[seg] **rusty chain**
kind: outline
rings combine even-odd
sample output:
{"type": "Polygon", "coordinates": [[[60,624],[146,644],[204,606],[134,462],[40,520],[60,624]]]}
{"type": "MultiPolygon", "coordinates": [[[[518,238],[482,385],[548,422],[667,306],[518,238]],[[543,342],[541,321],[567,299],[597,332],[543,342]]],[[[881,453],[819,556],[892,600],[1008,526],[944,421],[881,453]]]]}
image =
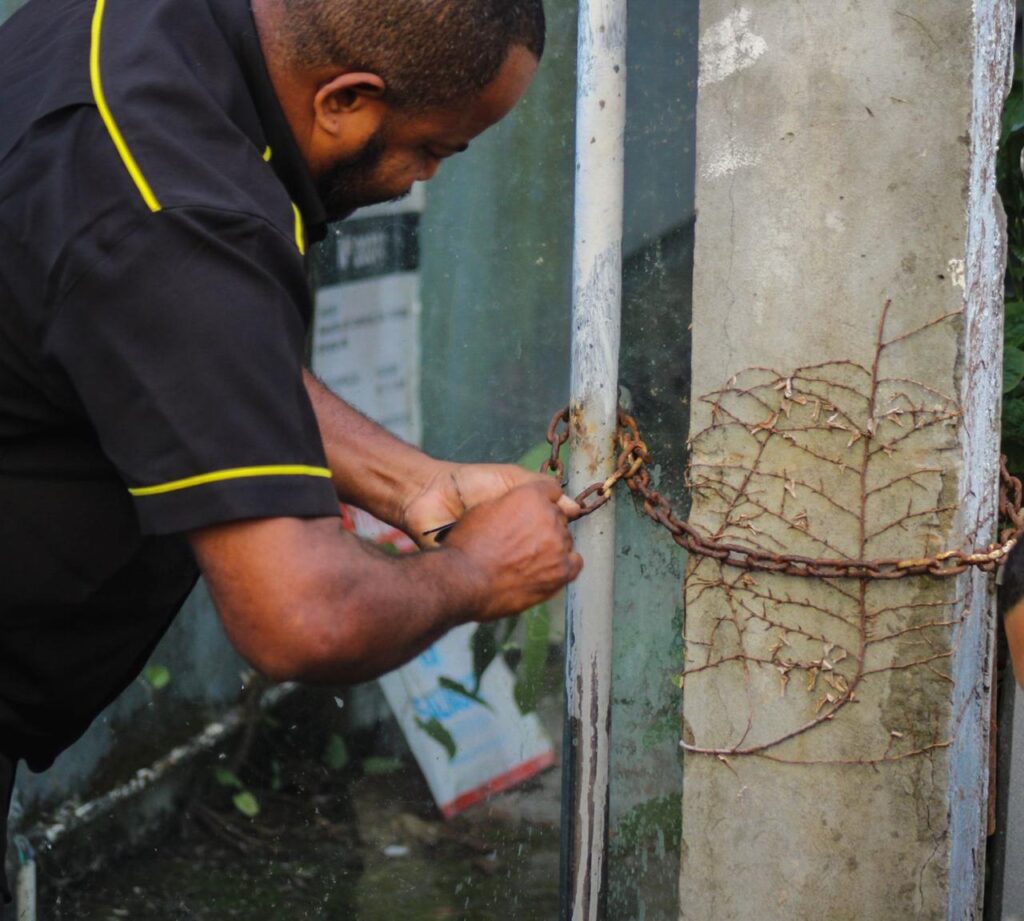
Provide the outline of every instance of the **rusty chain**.
{"type": "MultiPolygon", "coordinates": [[[[948,550],[926,558],[906,559],[819,559],[770,551],[731,543],[703,534],[691,524],[677,517],[670,502],[653,487],[649,469],[651,458],[634,418],[620,408],[618,416],[618,456],[614,472],[604,481],[589,486],[575,498],[585,517],[608,503],[615,485],[623,481],[633,494],[642,498],[645,516],[668,530],[676,544],[691,553],[716,559],[722,564],[749,570],[810,578],[849,578],[879,580],[892,580],[921,575],[956,576],[975,566],[986,572],[994,571],[1014,546],[1024,530],[1021,481],[1008,472],[1005,455],[1000,460],[1000,514],[1008,524],[1000,534],[1000,542],[971,552],[948,550]]],[[[559,455],[569,436],[570,409],[565,407],[552,417],[546,434],[552,453],[542,464],[541,471],[552,473],[564,481],[564,466],[559,455]]]]}

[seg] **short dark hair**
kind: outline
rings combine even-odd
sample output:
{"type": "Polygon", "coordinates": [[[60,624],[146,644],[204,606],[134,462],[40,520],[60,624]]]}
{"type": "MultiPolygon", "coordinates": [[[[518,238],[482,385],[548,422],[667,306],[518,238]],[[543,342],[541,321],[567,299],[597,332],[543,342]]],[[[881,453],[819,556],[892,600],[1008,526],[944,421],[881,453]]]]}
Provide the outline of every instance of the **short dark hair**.
{"type": "Polygon", "coordinates": [[[295,65],[312,68],[331,65],[378,74],[386,83],[388,100],[402,109],[443,108],[468,92],[478,92],[494,80],[513,46],[523,46],[539,60],[546,40],[543,0],[281,0],[285,15],[288,49],[295,65]]]}

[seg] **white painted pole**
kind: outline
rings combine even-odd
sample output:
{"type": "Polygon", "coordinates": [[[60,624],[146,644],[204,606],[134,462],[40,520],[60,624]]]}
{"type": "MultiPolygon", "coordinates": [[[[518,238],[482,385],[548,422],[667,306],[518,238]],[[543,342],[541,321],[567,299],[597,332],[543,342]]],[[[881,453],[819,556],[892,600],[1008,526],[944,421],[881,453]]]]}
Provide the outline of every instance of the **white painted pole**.
{"type": "MultiPolygon", "coordinates": [[[[574,495],[611,474],[615,462],[622,279],[622,248],[624,177],[624,135],[626,111],[626,0],[581,0],[579,14],[573,317],[569,493],[574,495]]],[[[562,918],[566,921],[598,921],[605,917],[607,872],[609,733],[612,650],[613,583],[615,556],[614,503],[574,526],[574,537],[586,569],[568,592],[566,682],[566,743],[564,752],[562,846],[562,918]]]]}

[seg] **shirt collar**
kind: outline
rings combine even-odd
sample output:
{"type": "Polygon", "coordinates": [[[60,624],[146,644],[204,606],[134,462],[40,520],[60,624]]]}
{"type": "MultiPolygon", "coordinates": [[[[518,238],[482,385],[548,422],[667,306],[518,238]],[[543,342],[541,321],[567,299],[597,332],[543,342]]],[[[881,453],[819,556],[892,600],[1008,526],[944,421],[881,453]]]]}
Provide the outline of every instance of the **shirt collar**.
{"type": "Polygon", "coordinates": [[[326,232],[326,213],[312,176],[296,143],[269,76],[249,0],[208,0],[213,14],[220,25],[239,62],[271,153],[270,163],[301,213],[305,226],[307,239],[311,242],[322,240],[326,232]]]}

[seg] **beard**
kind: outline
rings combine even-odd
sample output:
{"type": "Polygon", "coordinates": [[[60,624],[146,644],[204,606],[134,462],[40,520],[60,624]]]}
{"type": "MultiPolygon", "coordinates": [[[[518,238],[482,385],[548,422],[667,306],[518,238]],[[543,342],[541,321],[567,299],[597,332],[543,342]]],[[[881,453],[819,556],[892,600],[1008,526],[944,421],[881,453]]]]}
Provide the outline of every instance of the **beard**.
{"type": "MultiPolygon", "coordinates": [[[[376,174],[386,149],[386,140],[383,130],[378,130],[368,140],[361,149],[354,154],[336,163],[316,180],[316,186],[330,222],[342,220],[359,208],[391,200],[397,200],[394,192],[382,189],[376,174]]],[[[396,197],[404,198],[408,191],[396,197]]]]}

